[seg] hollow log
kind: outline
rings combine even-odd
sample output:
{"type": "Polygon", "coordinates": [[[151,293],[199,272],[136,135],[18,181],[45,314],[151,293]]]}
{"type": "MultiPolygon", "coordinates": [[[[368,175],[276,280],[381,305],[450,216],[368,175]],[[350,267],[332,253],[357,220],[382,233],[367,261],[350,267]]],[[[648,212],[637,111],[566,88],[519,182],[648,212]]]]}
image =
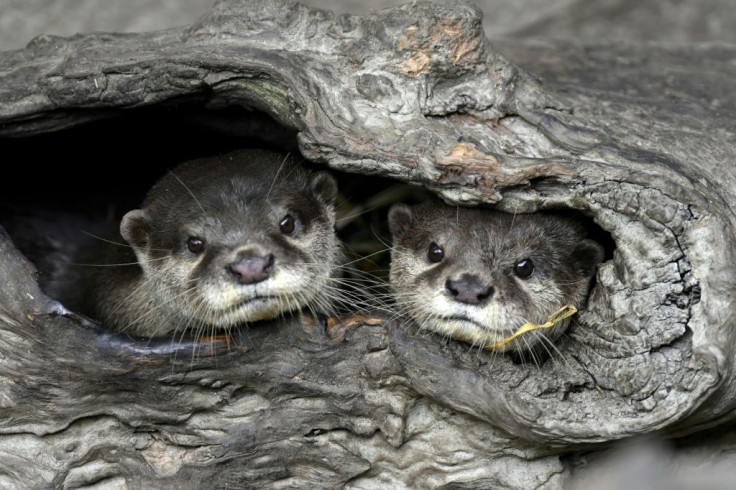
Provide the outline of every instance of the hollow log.
{"type": "MultiPolygon", "coordinates": [[[[472,6],[415,3],[358,17],[310,9],[291,1],[221,0],[193,26],[139,34],[87,34],[64,38],[40,35],[23,50],[0,52],[0,143],[31,141],[36,136],[187,100],[210,110],[233,106],[264,112],[296,133],[301,154],[340,173],[375,175],[423,186],[454,205],[488,205],[513,213],[559,208],[580,211],[610,235],[616,248],[599,269],[589,303],[548,360],[539,366],[412,331],[396,320],[359,315],[335,324],[305,317],[254,327],[228,342],[142,341],[115,334],[71,311],[39,289],[36,270],[3,230],[0,240],[0,486],[77,488],[96,484],[112,488],[343,487],[559,488],[572,474],[563,456],[640,435],[681,436],[731,421],[736,403],[734,376],[734,199],[736,144],[735,47],[726,45],[671,46],[606,44],[581,46],[558,41],[486,41],[480,12],[472,6]]],[[[26,164],[19,155],[4,158],[9,165],[26,164]]],[[[5,178],[6,185],[28,185],[5,178]]]]}

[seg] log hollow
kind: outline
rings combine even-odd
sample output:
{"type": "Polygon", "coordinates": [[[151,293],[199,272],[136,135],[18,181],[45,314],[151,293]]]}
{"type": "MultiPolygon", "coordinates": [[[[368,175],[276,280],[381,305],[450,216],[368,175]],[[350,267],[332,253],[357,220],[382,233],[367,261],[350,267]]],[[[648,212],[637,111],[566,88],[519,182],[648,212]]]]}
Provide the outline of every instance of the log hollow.
{"type": "MultiPolygon", "coordinates": [[[[0,233],[0,408],[0,483],[11,485],[76,487],[101,483],[113,486],[211,487],[272,485],[375,486],[501,485],[515,488],[558,487],[569,474],[558,455],[644,434],[682,435],[729,421],[734,407],[734,216],[735,98],[736,48],[724,45],[685,47],[599,45],[584,47],[562,43],[500,42],[494,50],[482,30],[480,12],[471,6],[416,3],[359,17],[310,9],[291,1],[222,1],[193,26],[143,34],[87,34],[64,38],[40,35],[26,49],[0,53],[0,144],[17,149],[50,133],[71,131],[108,118],[135,117],[150,109],[195,106],[206,113],[233,107],[262,112],[273,118],[306,158],[344,173],[374,175],[422,186],[454,204],[492,206],[511,213],[563,207],[586,215],[611,237],[615,247],[599,271],[589,304],[548,361],[539,366],[411,332],[397,322],[358,321],[337,335],[325,324],[306,318],[254,328],[232,345],[140,341],[112,335],[68,310],[39,290],[35,268],[14,246],[12,235],[0,233]]],[[[15,152],[9,164],[26,164],[15,152]]]]}

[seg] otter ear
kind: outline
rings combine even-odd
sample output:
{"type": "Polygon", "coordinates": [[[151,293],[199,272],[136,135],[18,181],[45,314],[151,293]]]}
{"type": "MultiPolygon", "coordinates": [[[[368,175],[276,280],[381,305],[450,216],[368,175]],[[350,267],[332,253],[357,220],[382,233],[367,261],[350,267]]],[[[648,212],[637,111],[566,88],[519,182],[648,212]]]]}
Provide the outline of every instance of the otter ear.
{"type": "Polygon", "coordinates": [[[320,171],[313,175],[311,181],[311,190],[320,197],[327,203],[333,203],[336,197],[338,190],[337,182],[333,176],[326,172],[320,171]]]}
{"type": "Polygon", "coordinates": [[[397,203],[390,208],[388,214],[388,219],[389,229],[394,240],[403,236],[412,226],[414,218],[413,212],[410,206],[402,203],[397,203]]]}
{"type": "Polygon", "coordinates": [[[597,265],[603,261],[604,257],[604,249],[600,244],[590,239],[585,239],[576,246],[573,252],[572,257],[579,269],[585,276],[589,276],[593,274],[597,265]]]}
{"type": "Polygon", "coordinates": [[[125,214],[121,220],[120,229],[121,236],[131,245],[136,248],[141,248],[147,246],[150,228],[147,214],[143,210],[137,209],[125,214]]]}

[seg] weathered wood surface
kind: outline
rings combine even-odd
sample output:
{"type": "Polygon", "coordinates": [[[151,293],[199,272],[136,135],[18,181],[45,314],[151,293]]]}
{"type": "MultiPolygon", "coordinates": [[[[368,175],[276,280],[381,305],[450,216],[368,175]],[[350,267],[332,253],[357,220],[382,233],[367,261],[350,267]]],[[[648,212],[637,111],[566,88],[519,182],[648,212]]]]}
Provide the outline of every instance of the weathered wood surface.
{"type": "Polygon", "coordinates": [[[0,377],[0,483],[75,487],[88,484],[212,487],[273,485],[436,486],[453,483],[470,487],[558,488],[569,474],[558,455],[640,434],[684,434],[729,420],[734,407],[734,196],[736,47],[578,46],[516,42],[499,43],[504,59],[487,43],[475,8],[419,3],[362,17],[334,16],[286,1],[220,1],[201,22],[186,28],[136,35],[94,34],[69,38],[39,37],[24,50],[0,53],[0,137],[24,137],[175,100],[198,100],[207,106],[241,105],[261,110],[298,131],[302,154],[338,170],[381,175],[425,186],[452,202],[470,205],[488,203],[516,213],[561,206],[588,214],[616,240],[613,258],[601,266],[588,309],[541,368],[429,336],[415,336],[393,323],[357,326],[334,339],[319,326],[296,322],[253,330],[236,345],[151,344],[113,337],[67,314],[38,290],[31,270],[6,235],[0,236],[0,377]]]}

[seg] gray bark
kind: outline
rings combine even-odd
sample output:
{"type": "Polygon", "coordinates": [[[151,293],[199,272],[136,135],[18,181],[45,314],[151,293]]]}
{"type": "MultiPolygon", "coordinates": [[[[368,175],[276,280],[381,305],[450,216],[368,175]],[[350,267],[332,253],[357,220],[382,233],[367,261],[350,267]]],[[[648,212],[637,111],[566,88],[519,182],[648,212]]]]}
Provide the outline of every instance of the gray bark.
{"type": "Polygon", "coordinates": [[[539,367],[430,336],[418,336],[389,320],[334,331],[306,318],[255,329],[231,345],[139,342],[111,335],[66,310],[39,290],[32,269],[5,234],[0,235],[0,354],[0,483],[11,485],[76,487],[86,485],[183,487],[345,485],[354,487],[459,485],[468,487],[557,488],[570,475],[559,455],[642,434],[683,435],[731,420],[734,406],[734,197],[736,142],[735,47],[724,45],[681,47],[604,45],[583,47],[562,43],[504,42],[497,46],[514,64],[487,43],[476,8],[417,3],[360,17],[333,15],[286,1],[220,1],[204,19],[189,27],[136,35],[94,34],[64,38],[40,36],[25,49],[0,53],[0,137],[22,137],[67,128],[124,111],[190,97],[210,107],[237,105],[262,110],[296,131],[303,155],[339,171],[379,175],[422,185],[450,202],[466,205],[490,204],[515,213],[563,206],[590,215],[616,242],[613,258],[601,266],[590,303],[549,361],[539,367]]]}

